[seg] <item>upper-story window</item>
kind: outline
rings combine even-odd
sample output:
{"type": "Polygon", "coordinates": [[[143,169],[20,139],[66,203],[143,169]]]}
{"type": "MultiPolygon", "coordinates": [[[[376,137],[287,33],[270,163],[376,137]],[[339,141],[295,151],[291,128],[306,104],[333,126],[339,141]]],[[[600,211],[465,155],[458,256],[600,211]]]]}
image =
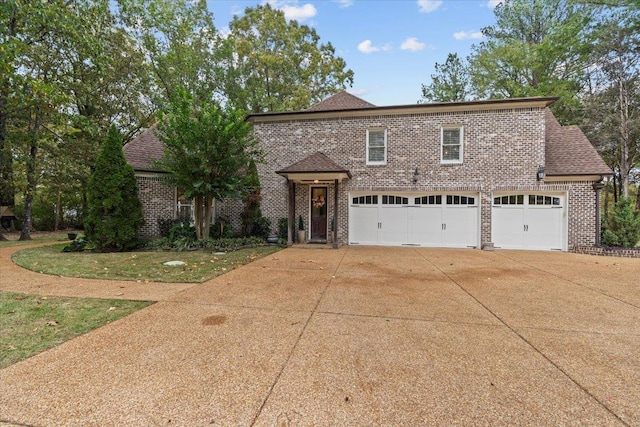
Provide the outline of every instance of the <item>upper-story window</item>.
{"type": "Polygon", "coordinates": [[[441,130],[441,163],[462,163],[463,159],[463,128],[460,124],[455,126],[443,126],[441,130]]]}
{"type": "Polygon", "coordinates": [[[366,164],[371,165],[383,165],[387,163],[387,133],[386,129],[376,128],[367,130],[367,159],[366,164]]]}

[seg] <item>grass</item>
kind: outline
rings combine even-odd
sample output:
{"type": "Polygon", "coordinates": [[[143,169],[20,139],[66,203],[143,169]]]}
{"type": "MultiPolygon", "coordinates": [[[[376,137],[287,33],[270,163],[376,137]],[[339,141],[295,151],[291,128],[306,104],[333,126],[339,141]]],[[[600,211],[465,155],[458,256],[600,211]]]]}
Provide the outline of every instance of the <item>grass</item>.
{"type": "Polygon", "coordinates": [[[99,253],[87,252],[63,253],[62,248],[66,245],[51,245],[42,247],[25,249],[14,254],[13,261],[20,266],[35,271],[59,276],[114,280],[133,280],[155,282],[190,283],[200,283],[222,274],[235,268],[280,250],[278,246],[268,246],[245,249],[229,252],[224,255],[214,255],[210,251],[99,253]],[[162,265],[165,261],[182,260],[186,265],[173,267],[162,265]]]}
{"type": "Polygon", "coordinates": [[[69,242],[66,232],[35,232],[31,233],[32,240],[19,241],[18,239],[20,234],[19,232],[14,232],[10,233],[3,233],[3,236],[10,240],[0,240],[0,248],[27,245],[39,243],[65,242],[69,242]]]}
{"type": "Polygon", "coordinates": [[[60,297],[50,297],[0,292],[0,369],[60,344],[72,338],[114,321],[151,304],[150,302],[138,301],[87,299],[60,297]]]}

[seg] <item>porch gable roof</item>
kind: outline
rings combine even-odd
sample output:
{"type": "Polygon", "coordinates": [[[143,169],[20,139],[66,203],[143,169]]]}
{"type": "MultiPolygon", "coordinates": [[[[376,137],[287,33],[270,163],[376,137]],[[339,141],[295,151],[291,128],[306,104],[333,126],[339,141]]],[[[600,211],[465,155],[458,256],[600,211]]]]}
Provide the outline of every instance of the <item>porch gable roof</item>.
{"type": "Polygon", "coordinates": [[[301,183],[316,183],[322,181],[328,181],[348,179],[352,176],[350,171],[339,165],[324,154],[319,151],[304,158],[299,161],[276,172],[278,174],[285,177],[289,180],[301,183]]]}

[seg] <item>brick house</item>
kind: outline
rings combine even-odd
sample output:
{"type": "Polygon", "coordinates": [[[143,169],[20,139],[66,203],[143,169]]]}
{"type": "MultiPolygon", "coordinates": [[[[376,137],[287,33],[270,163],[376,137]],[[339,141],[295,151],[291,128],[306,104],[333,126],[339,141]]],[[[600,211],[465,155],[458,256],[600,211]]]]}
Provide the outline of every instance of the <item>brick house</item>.
{"type": "MultiPolygon", "coordinates": [[[[529,98],[377,107],[343,91],[303,111],[254,114],[248,116],[267,159],[258,166],[262,188],[262,213],[270,219],[274,230],[279,218],[289,217],[289,242],[293,243],[299,215],[304,219],[306,241],[322,243],[332,240],[334,245],[387,245],[562,250],[598,244],[598,198],[603,176],[612,175],[610,170],[577,126],[560,126],[548,108],[556,98],[529,98]]],[[[157,233],[157,218],[176,215],[180,194],[162,184],[161,171],[153,170],[152,159],[162,155],[162,146],[151,129],[125,146],[125,156],[137,172],[147,224],[143,234],[150,237],[157,233]]],[[[237,223],[242,206],[238,201],[217,202],[216,215],[225,214],[237,223]]]]}

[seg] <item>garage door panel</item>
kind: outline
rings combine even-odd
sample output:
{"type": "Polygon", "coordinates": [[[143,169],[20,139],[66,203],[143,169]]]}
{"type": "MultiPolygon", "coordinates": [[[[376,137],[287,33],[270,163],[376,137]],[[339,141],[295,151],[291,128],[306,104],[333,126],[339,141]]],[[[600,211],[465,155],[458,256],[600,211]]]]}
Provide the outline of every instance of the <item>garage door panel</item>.
{"type": "Polygon", "coordinates": [[[438,247],[444,246],[459,247],[478,246],[478,206],[468,206],[474,204],[477,196],[436,194],[401,194],[403,195],[369,193],[362,195],[358,194],[353,196],[353,203],[350,207],[349,241],[353,244],[388,245],[414,245],[438,247]],[[451,200],[448,205],[444,203],[448,196],[451,200]]]}
{"type": "Polygon", "coordinates": [[[443,245],[454,247],[477,246],[477,237],[478,211],[477,207],[468,207],[447,207],[443,216],[445,220],[444,223],[445,224],[442,236],[443,245]]]}
{"type": "Polygon", "coordinates": [[[370,206],[351,206],[350,225],[350,243],[367,244],[377,244],[378,240],[378,207],[374,205],[370,206]]]}
{"type": "Polygon", "coordinates": [[[494,207],[492,211],[492,216],[493,240],[496,247],[509,249],[522,248],[524,244],[524,207],[506,207],[498,208],[494,207]]]}
{"type": "Polygon", "coordinates": [[[438,246],[442,245],[442,209],[440,206],[428,207],[415,206],[408,209],[408,244],[418,244],[424,246],[438,246]]]}
{"type": "Polygon", "coordinates": [[[532,194],[521,196],[498,196],[494,198],[494,204],[492,208],[492,233],[493,241],[496,247],[510,249],[554,250],[563,250],[566,235],[564,195],[532,194]],[[507,203],[513,203],[512,199],[519,201],[517,205],[503,205],[507,203]],[[503,206],[495,206],[501,202],[503,206]]]}
{"type": "Polygon", "coordinates": [[[545,208],[532,207],[527,212],[525,220],[527,226],[525,234],[525,243],[528,248],[535,249],[562,249],[563,211],[561,208],[555,208],[543,207],[545,208]]]}
{"type": "Polygon", "coordinates": [[[378,235],[379,241],[385,244],[397,245],[401,245],[407,242],[407,212],[408,208],[401,206],[382,206],[379,211],[379,218],[381,225],[378,235]]]}

